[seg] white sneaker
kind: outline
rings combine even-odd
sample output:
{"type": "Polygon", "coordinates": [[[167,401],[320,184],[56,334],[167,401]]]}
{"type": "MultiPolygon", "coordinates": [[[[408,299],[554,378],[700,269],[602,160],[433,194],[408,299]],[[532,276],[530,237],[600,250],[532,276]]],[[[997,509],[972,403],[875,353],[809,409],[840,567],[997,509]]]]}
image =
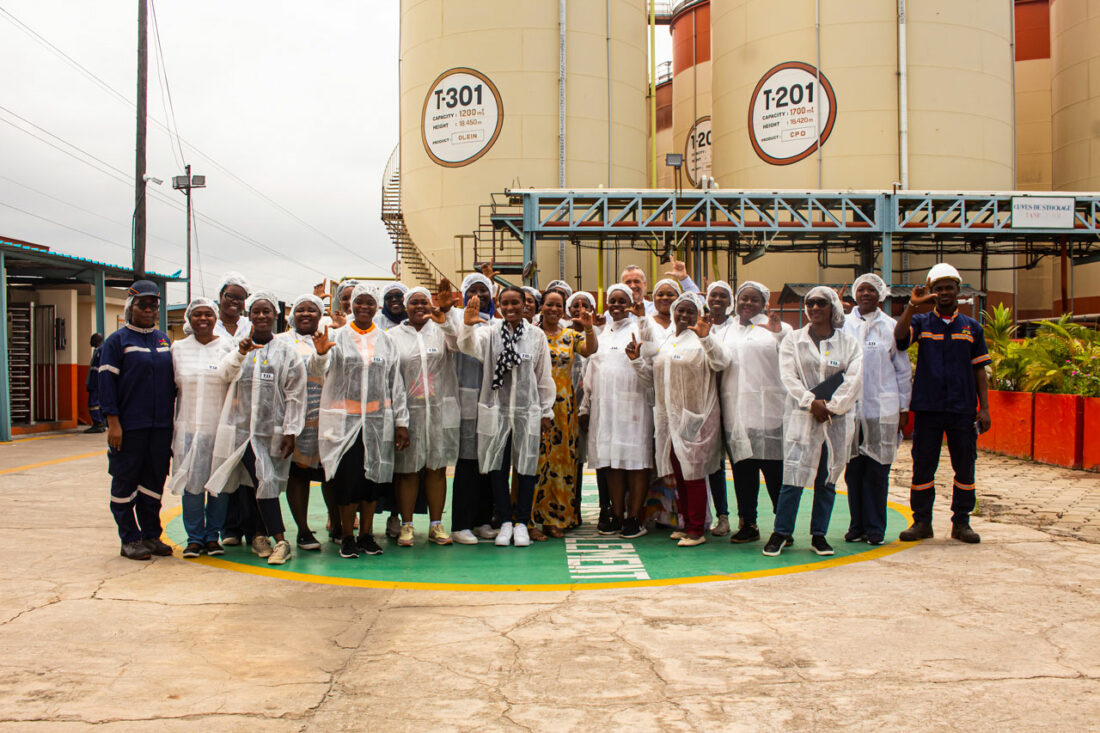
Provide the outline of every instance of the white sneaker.
{"type": "Polygon", "coordinates": [[[291,545],[288,541],[283,540],[276,543],[268,559],[268,564],[275,565],[279,565],[283,564],[292,557],[291,545]]]}
{"type": "Polygon", "coordinates": [[[527,526],[522,523],[514,524],[513,535],[513,542],[514,546],[521,547],[529,546],[531,542],[527,526]]]}
{"type": "Polygon", "coordinates": [[[728,516],[724,515],[719,515],[717,522],[711,530],[711,536],[724,536],[730,533],[730,526],[728,516]]]}
{"type": "MultiPolygon", "coordinates": [[[[507,546],[511,544],[513,533],[513,523],[509,522],[504,522],[501,527],[495,539],[495,544],[498,546],[507,546]]],[[[525,532],[526,535],[526,528],[524,528],[525,532]]]]}
{"type": "Polygon", "coordinates": [[[401,520],[397,515],[391,514],[387,519],[385,532],[388,537],[395,539],[399,537],[402,525],[401,520]]]}
{"type": "Polygon", "coordinates": [[[251,543],[251,549],[254,554],[261,558],[267,558],[272,556],[273,548],[269,538],[265,536],[255,535],[251,543]]]}
{"type": "Polygon", "coordinates": [[[451,537],[453,541],[458,544],[472,545],[476,545],[479,541],[472,531],[468,529],[461,530],[452,532],[451,537]]]}
{"type": "Polygon", "coordinates": [[[480,539],[492,540],[496,538],[500,530],[493,529],[491,525],[487,524],[483,524],[475,528],[472,532],[480,539]]]}

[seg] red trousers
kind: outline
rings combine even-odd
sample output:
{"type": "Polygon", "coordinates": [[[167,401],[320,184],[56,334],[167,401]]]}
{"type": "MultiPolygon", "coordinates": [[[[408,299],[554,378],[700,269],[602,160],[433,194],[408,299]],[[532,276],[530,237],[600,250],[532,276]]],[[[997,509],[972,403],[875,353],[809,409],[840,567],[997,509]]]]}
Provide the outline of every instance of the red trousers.
{"type": "Polygon", "coordinates": [[[676,483],[677,508],[685,532],[690,535],[697,536],[704,534],[707,499],[707,486],[705,477],[689,481],[684,479],[680,465],[674,450],[670,450],[670,456],[676,483]]]}

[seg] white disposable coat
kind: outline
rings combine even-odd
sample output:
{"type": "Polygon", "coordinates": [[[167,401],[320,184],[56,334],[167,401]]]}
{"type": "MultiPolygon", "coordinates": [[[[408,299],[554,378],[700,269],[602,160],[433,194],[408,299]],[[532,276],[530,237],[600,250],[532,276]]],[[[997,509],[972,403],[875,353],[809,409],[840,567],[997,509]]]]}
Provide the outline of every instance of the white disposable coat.
{"type": "Polygon", "coordinates": [[[458,385],[451,353],[457,350],[457,338],[450,322],[440,325],[429,319],[418,332],[408,321],[385,332],[397,349],[400,369],[407,395],[409,446],[395,456],[395,473],[417,473],[421,468],[436,469],[455,464],[458,457],[460,420],[461,415],[458,400],[458,385]]]}
{"type": "Polygon", "coordinates": [[[241,461],[250,444],[255,455],[255,468],[257,479],[256,494],[259,499],[276,498],[285,489],[291,463],[291,458],[281,459],[281,446],[284,435],[299,435],[305,422],[307,370],[293,346],[285,340],[274,338],[260,348],[243,355],[235,348],[222,359],[226,369],[237,374],[227,393],[215,442],[213,463],[216,467],[206,485],[209,493],[234,492],[240,484],[252,484],[241,461]]]}
{"type": "Polygon", "coordinates": [[[747,459],[766,460],[783,460],[783,441],[782,434],[786,392],[779,375],[779,350],[782,342],[793,330],[784,322],[779,334],[766,329],[767,317],[759,313],[748,326],[742,325],[739,318],[732,316],[723,332],[723,341],[737,370],[727,370],[722,376],[720,387],[723,421],[728,449],[735,463],[747,459]]]}
{"type": "Polygon", "coordinates": [[[174,494],[202,494],[211,472],[214,444],[220,417],[230,381],[237,371],[227,369],[223,360],[227,353],[237,347],[231,338],[219,337],[204,345],[192,335],[172,343],[171,352],[177,389],[174,418],[172,474],[167,484],[174,494]]]}
{"type": "Polygon", "coordinates": [[[307,396],[305,420],[301,431],[296,440],[294,452],[291,457],[292,461],[303,467],[315,467],[320,466],[318,443],[318,419],[322,388],[324,380],[323,365],[315,359],[316,351],[311,335],[304,335],[292,330],[275,337],[289,343],[301,359],[307,371],[307,396]]]}
{"type": "Polygon", "coordinates": [[[863,454],[881,464],[891,464],[896,457],[899,444],[899,411],[908,410],[912,388],[912,369],[907,353],[897,349],[894,337],[895,320],[878,309],[864,317],[854,308],[846,317],[843,330],[853,336],[863,348],[863,387],[856,411],[863,436],[861,443],[858,429],[853,437],[850,458],[863,454]]]}
{"type": "Polygon", "coordinates": [[[783,483],[801,487],[812,486],[818,469],[822,445],[828,446],[828,483],[835,484],[847,462],[856,424],[855,405],[862,388],[862,349],[855,338],[839,329],[829,338],[815,344],[807,326],[788,335],[781,344],[779,360],[780,376],[787,391],[786,410],[784,417],[784,464],[783,483]],[[838,372],[844,374],[844,380],[825,404],[827,410],[833,414],[830,422],[819,423],[808,410],[815,397],[809,390],[838,372]]]}
{"type": "Polygon", "coordinates": [[[658,346],[664,342],[675,334],[675,326],[671,318],[668,327],[661,326],[655,319],[655,314],[650,314],[639,320],[638,325],[639,340],[648,342],[658,346]]]}
{"type": "Polygon", "coordinates": [[[324,364],[325,380],[321,394],[318,422],[318,441],[322,465],[328,478],[335,475],[342,459],[356,438],[364,445],[364,477],[376,483],[387,483],[392,480],[395,450],[394,443],[395,427],[408,427],[408,415],[405,404],[406,392],[398,366],[396,349],[386,333],[375,327],[361,334],[350,324],[337,331],[334,345],[325,355],[314,358],[324,364]]]}
{"type": "Polygon", "coordinates": [[[722,438],[720,409],[716,375],[728,366],[730,359],[726,349],[711,335],[701,340],[693,331],[685,330],[678,335],[673,335],[660,346],[652,364],[655,401],[654,412],[655,459],[658,473],[664,477],[674,474],[669,452],[674,450],[685,480],[701,479],[716,471],[720,462],[722,438]]]}
{"type": "MultiPolygon", "coordinates": [[[[481,388],[483,369],[482,364],[477,358],[458,352],[452,356],[457,379],[460,416],[459,459],[476,460],[478,456],[478,435],[477,426],[478,404],[481,388]]],[[[448,313],[448,320],[456,335],[464,326],[462,308],[454,307],[448,313]]],[[[475,328],[489,328],[489,323],[478,324],[475,328]]],[[[482,317],[489,318],[483,312],[482,317]]]]}
{"type": "Polygon", "coordinates": [[[527,323],[515,346],[521,361],[505,376],[500,389],[492,390],[492,379],[498,356],[503,350],[502,328],[508,327],[503,320],[494,320],[486,327],[463,325],[458,338],[458,346],[462,352],[479,360],[482,366],[482,384],[477,408],[478,456],[480,472],[485,473],[499,468],[509,436],[512,442],[512,461],[520,475],[536,475],[541,437],[541,418],[553,418],[553,405],[556,399],[556,387],[552,376],[549,349],[544,332],[527,323]]]}
{"type": "Polygon", "coordinates": [[[633,338],[639,340],[637,319],[625,318],[619,321],[611,321],[598,333],[598,351],[589,357],[584,378],[586,407],[590,418],[588,438],[588,463],[590,467],[632,470],[653,468],[653,378],[647,359],[635,368],[624,351],[633,338]]]}

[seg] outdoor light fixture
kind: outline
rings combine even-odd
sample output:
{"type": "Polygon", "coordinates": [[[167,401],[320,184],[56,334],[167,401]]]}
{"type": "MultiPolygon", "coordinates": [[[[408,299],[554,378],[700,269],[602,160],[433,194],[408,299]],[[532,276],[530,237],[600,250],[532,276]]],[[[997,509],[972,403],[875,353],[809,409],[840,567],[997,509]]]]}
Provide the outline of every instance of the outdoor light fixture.
{"type": "Polygon", "coordinates": [[[683,163],[683,155],[679,153],[667,153],[665,157],[665,162],[666,166],[677,168],[681,167],[683,163]]]}
{"type": "Polygon", "coordinates": [[[764,256],[766,252],[768,243],[765,240],[765,242],[750,250],[747,254],[743,256],[742,261],[743,264],[748,264],[764,256]]]}
{"type": "Polygon", "coordinates": [[[161,185],[164,180],[148,174],[143,175],[143,181],[147,182],[151,182],[157,185],[161,185]]]}

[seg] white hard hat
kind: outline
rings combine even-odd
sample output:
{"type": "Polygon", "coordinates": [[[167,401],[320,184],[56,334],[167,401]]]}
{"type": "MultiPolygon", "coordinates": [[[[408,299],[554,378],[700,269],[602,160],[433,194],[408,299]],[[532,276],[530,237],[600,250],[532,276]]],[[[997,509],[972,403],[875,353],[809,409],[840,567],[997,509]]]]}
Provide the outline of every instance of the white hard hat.
{"type": "Polygon", "coordinates": [[[927,277],[927,283],[930,285],[941,279],[952,279],[961,284],[961,276],[955,267],[947,263],[938,263],[931,268],[927,277]]]}

